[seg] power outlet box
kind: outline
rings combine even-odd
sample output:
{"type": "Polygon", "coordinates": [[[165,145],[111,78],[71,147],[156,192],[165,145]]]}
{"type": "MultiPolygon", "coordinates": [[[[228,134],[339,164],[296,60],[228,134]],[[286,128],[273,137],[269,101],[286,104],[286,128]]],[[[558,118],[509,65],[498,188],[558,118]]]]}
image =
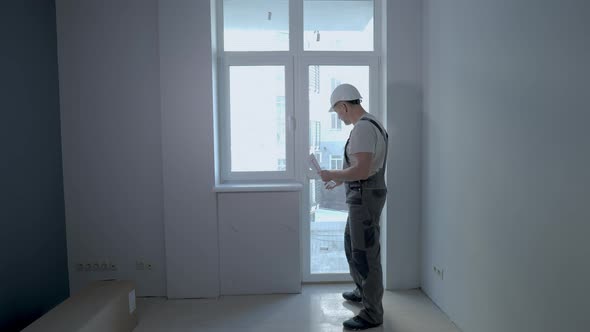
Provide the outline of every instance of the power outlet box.
{"type": "Polygon", "coordinates": [[[136,261],[136,270],[141,270],[139,271],[148,270],[153,270],[154,267],[152,263],[143,261],[136,261]]]}
{"type": "Polygon", "coordinates": [[[442,269],[434,265],[433,268],[434,273],[435,273],[440,280],[444,280],[444,269],[442,269]]]}
{"type": "Polygon", "coordinates": [[[76,272],[102,272],[115,271],[118,269],[117,264],[113,263],[108,260],[103,260],[99,261],[79,262],[74,265],[74,267],[76,272]]]}

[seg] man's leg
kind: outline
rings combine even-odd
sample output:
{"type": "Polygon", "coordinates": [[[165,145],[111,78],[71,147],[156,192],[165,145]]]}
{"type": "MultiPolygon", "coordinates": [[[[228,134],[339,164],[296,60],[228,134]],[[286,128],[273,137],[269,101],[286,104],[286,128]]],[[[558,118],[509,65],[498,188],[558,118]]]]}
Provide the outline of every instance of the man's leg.
{"type": "Polygon", "coordinates": [[[372,232],[376,240],[373,246],[366,248],[365,252],[367,259],[368,270],[367,275],[362,284],[363,290],[363,300],[364,308],[359,314],[360,317],[369,322],[375,324],[381,324],[383,321],[383,314],[382,299],[384,290],[383,285],[382,268],[381,263],[379,237],[380,232],[377,227],[372,230],[366,230],[366,232],[372,232]]]}
{"type": "Polygon", "coordinates": [[[363,292],[363,299],[364,309],[359,313],[359,317],[372,324],[381,324],[383,321],[383,310],[382,306],[383,286],[379,239],[380,235],[379,219],[381,210],[385,199],[375,199],[375,197],[368,197],[368,195],[372,195],[372,191],[366,191],[363,196],[362,204],[350,205],[349,214],[349,223],[351,243],[351,249],[352,265],[361,277],[361,284],[363,292]]]}
{"type": "Polygon", "coordinates": [[[355,265],[352,258],[352,243],[350,233],[350,218],[348,218],[345,229],[344,238],[344,246],[345,252],[349,267],[350,273],[356,286],[356,287],[353,291],[354,296],[362,299],[363,290],[362,289],[362,278],[355,265]]]}

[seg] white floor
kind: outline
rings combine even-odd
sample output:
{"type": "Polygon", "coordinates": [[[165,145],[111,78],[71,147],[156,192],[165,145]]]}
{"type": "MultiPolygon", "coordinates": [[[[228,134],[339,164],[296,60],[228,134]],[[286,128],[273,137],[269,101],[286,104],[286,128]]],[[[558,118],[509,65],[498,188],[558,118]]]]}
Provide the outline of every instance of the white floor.
{"type": "MultiPolygon", "coordinates": [[[[296,332],[343,331],[342,322],[356,314],[362,307],[346,302],[341,296],[341,292],[352,289],[352,285],[342,284],[305,285],[301,294],[264,295],[254,296],[224,296],[218,299],[168,300],[161,298],[139,298],[137,304],[139,324],[135,332],[159,331],[180,332],[196,331],[217,332],[266,332],[275,331],[296,332]]],[[[424,332],[461,332],[420,290],[394,292],[386,291],[383,300],[385,314],[383,326],[367,331],[424,332]]]]}

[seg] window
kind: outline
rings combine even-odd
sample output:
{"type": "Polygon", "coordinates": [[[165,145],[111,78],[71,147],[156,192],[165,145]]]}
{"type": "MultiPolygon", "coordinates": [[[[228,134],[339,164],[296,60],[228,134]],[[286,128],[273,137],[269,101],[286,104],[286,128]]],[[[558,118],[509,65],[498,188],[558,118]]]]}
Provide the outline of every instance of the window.
{"type": "Polygon", "coordinates": [[[318,151],[314,152],[315,156],[319,163],[323,162],[322,161],[322,155],[321,151],[318,151]]]}
{"type": "Polygon", "coordinates": [[[327,158],[332,152],[341,153],[340,141],[349,135],[337,115],[328,113],[330,93],[340,83],[356,84],[363,95],[363,106],[371,113],[367,103],[378,94],[379,71],[378,67],[380,51],[379,20],[374,18],[382,0],[217,0],[217,41],[218,121],[219,146],[218,150],[221,183],[301,180],[306,153],[326,154],[322,167],[342,168],[342,159],[327,158]]]}
{"type": "MultiPolygon", "coordinates": [[[[281,95],[276,97],[276,103],[275,107],[276,113],[276,134],[277,146],[284,147],[286,143],[285,131],[286,125],[286,117],[285,96],[281,95]]],[[[281,85],[285,82],[277,82],[277,85],[281,85]]],[[[281,158],[279,159],[286,160],[285,158],[281,158]]],[[[285,170],[284,168],[280,170],[285,170]]]]}
{"type": "Polygon", "coordinates": [[[316,65],[314,66],[310,66],[309,89],[310,93],[312,92],[315,94],[320,94],[320,72],[319,67],[320,66],[316,65]]]}
{"type": "Polygon", "coordinates": [[[309,51],[373,51],[374,47],[374,24],[373,20],[374,14],[374,3],[370,0],[343,0],[333,1],[325,0],[321,1],[315,0],[303,0],[304,8],[304,50],[309,51]]]}
{"type": "Polygon", "coordinates": [[[342,128],[342,121],[339,119],[338,114],[334,113],[331,113],[331,126],[330,128],[334,130],[341,130],[342,128]]]}
{"type": "Polygon", "coordinates": [[[333,90],[339,85],[341,84],[341,81],[337,79],[333,78],[331,78],[330,81],[330,89],[333,90]]]}
{"type": "Polygon", "coordinates": [[[349,281],[348,266],[345,256],[342,239],[348,214],[346,205],[342,198],[345,193],[342,185],[328,192],[314,172],[309,172],[308,155],[313,153],[323,169],[343,169],[343,148],[352,126],[344,126],[336,114],[328,112],[330,94],[341,82],[355,85],[363,97],[362,106],[369,112],[381,119],[379,97],[380,83],[385,80],[379,67],[381,54],[381,20],[383,0],[216,0],[216,74],[218,85],[218,116],[217,120],[219,174],[221,183],[258,183],[288,181],[298,181],[304,184],[302,209],[310,211],[301,217],[308,225],[302,228],[303,276],[304,281],[349,281]]]}
{"type": "Polygon", "coordinates": [[[289,49],[289,2],[285,0],[223,0],[223,38],[225,51],[285,51],[289,49]]]}
{"type": "Polygon", "coordinates": [[[229,99],[231,162],[231,172],[282,171],[278,160],[286,159],[285,138],[285,87],[284,66],[230,66],[229,85],[229,99]],[[252,77],[256,77],[256,84],[252,84],[252,77]]]}
{"type": "Polygon", "coordinates": [[[282,171],[286,170],[286,159],[284,158],[279,158],[277,161],[278,164],[277,167],[278,170],[282,171]]]}
{"type": "Polygon", "coordinates": [[[341,155],[331,155],[330,158],[330,169],[334,170],[338,170],[343,169],[343,156],[341,155]]]}

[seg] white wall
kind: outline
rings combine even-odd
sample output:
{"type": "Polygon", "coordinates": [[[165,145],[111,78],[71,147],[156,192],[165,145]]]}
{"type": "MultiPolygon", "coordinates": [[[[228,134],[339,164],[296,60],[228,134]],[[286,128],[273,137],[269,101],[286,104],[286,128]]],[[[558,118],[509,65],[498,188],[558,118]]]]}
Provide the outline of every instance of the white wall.
{"type": "Polygon", "coordinates": [[[219,295],[219,256],[216,197],[214,191],[214,148],[211,33],[210,1],[178,0],[163,0],[159,2],[159,22],[160,70],[164,188],[163,188],[168,297],[214,297],[219,295]]]}
{"type": "Polygon", "coordinates": [[[210,6],[208,1],[79,1],[58,0],[57,5],[58,42],[63,155],[70,285],[73,292],[89,280],[109,278],[127,278],[136,280],[138,295],[153,295],[175,297],[209,297],[219,295],[217,224],[214,184],[211,67],[211,39],[210,6]],[[77,272],[74,264],[99,261],[104,259],[116,263],[119,270],[112,272],[77,272]],[[139,271],[135,269],[137,260],[152,263],[153,271],[139,271]]]}
{"type": "Polygon", "coordinates": [[[390,134],[387,179],[388,190],[386,235],[387,253],[384,269],[386,289],[404,289],[420,287],[420,239],[421,195],[422,96],[422,28],[423,0],[392,0],[387,2],[387,70],[386,94],[387,104],[387,127],[390,134]]]}
{"type": "Polygon", "coordinates": [[[298,188],[291,192],[223,192],[218,194],[218,206],[220,242],[220,287],[222,295],[285,293],[299,293],[301,289],[300,242],[300,189],[298,188]]]}
{"type": "Polygon", "coordinates": [[[162,200],[163,196],[160,104],[159,93],[157,1],[128,0],[93,1],[57,0],[56,4],[64,182],[70,288],[73,293],[89,280],[115,277],[136,279],[138,295],[166,295],[162,200]],[[99,261],[107,258],[118,265],[117,272],[76,272],[75,263],[99,261]],[[135,261],[140,259],[153,264],[153,271],[135,271],[135,261]]]}
{"type": "Polygon", "coordinates": [[[590,58],[590,3],[584,1],[494,0],[455,0],[451,1],[428,1],[426,19],[426,114],[425,118],[426,162],[422,279],[424,291],[465,331],[587,331],[589,326],[588,301],[590,294],[590,245],[586,238],[590,232],[590,174],[590,137],[587,126],[590,121],[588,109],[590,58]],[[434,264],[444,269],[444,279],[440,280],[432,273],[434,264]]]}
{"type": "MultiPolygon", "coordinates": [[[[138,281],[138,295],[167,295],[171,297],[214,297],[220,294],[217,200],[214,191],[214,147],[210,1],[178,0],[75,1],[57,0],[58,45],[67,232],[71,287],[74,291],[91,279],[128,278],[138,281]],[[74,263],[108,259],[118,264],[118,272],[76,272],[74,263]],[[142,260],[154,264],[153,271],[135,271],[135,260],[142,260]]],[[[420,124],[420,3],[408,0],[390,2],[387,11],[391,28],[387,93],[389,101],[388,125],[392,134],[391,156],[388,175],[389,189],[387,240],[389,241],[386,270],[388,289],[418,287],[420,124]]]]}

